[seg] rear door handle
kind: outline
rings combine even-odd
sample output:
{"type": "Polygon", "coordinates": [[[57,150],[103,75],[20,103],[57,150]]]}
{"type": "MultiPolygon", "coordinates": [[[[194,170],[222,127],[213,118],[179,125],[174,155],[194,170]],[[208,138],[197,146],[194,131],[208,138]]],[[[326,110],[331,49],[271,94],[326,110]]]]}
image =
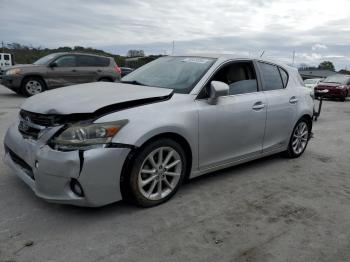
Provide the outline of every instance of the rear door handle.
{"type": "Polygon", "coordinates": [[[101,70],[97,70],[98,73],[99,71],[99,73],[103,71],[101,70]]]}
{"type": "Polygon", "coordinates": [[[77,70],[73,69],[72,72],[77,72],[77,70]]]}
{"type": "Polygon", "coordinates": [[[260,102],[256,102],[253,106],[252,109],[256,111],[258,111],[264,108],[265,106],[265,104],[263,102],[259,101],[260,102]]]}
{"type": "Polygon", "coordinates": [[[289,102],[292,104],[296,104],[298,101],[298,99],[294,96],[290,98],[289,102]]]}

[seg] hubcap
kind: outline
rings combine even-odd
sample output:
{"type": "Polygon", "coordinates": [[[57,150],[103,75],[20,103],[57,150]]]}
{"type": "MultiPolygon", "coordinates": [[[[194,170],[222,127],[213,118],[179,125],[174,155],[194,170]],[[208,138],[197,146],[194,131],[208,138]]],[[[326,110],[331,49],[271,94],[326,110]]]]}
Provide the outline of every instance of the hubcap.
{"type": "Polygon", "coordinates": [[[42,92],[42,86],[39,81],[34,80],[32,80],[28,82],[27,83],[25,87],[27,92],[31,95],[33,95],[38,94],[42,92]]]}
{"type": "Polygon", "coordinates": [[[293,134],[292,147],[295,154],[300,154],[305,148],[307,144],[308,136],[309,133],[307,125],[305,122],[300,122],[296,128],[293,134]]]}
{"type": "Polygon", "coordinates": [[[179,182],[182,171],[182,163],[181,158],[177,151],[170,147],[160,147],[151,152],[145,159],[142,165],[138,175],[138,186],[141,193],[144,197],[150,200],[159,200],[164,198],[170,194],[176,187],[179,182]]]}

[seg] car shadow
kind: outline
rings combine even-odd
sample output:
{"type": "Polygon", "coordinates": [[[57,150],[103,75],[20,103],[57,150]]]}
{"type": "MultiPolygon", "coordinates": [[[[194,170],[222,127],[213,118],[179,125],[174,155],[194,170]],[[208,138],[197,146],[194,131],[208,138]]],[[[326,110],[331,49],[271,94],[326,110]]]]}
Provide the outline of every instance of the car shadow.
{"type": "MultiPolygon", "coordinates": [[[[43,203],[40,205],[45,205],[45,208],[65,213],[67,215],[71,216],[71,215],[80,217],[102,217],[118,215],[134,214],[136,212],[142,212],[146,208],[139,207],[132,204],[124,200],[104,206],[95,208],[74,206],[49,203],[42,200],[39,200],[43,203]]],[[[198,183],[199,184],[204,184],[215,183],[215,180],[220,179],[225,179],[229,177],[235,176],[239,176],[244,175],[245,171],[258,168],[263,166],[268,165],[285,160],[279,153],[274,155],[268,156],[263,158],[240,164],[236,166],[227,168],[217,171],[213,172],[188,180],[181,187],[189,189],[192,187],[196,187],[198,183]]],[[[176,198],[176,194],[174,197],[176,198]]]]}

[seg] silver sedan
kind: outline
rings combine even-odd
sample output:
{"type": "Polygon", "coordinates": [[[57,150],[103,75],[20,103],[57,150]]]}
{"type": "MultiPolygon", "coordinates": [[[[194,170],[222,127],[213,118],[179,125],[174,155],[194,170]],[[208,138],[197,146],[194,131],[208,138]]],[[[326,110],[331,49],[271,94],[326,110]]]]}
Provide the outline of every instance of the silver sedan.
{"type": "Polygon", "coordinates": [[[295,158],[302,155],[307,146],[312,129],[313,101],[309,90],[305,88],[297,70],[282,64],[256,59],[240,59],[230,56],[170,56],[160,58],[134,71],[122,79],[121,83],[94,83],[72,86],[45,92],[27,99],[21,108],[19,116],[9,128],[5,138],[5,163],[41,198],[51,202],[88,206],[102,206],[125,198],[147,208],[165,202],[174,195],[183,181],[203,174],[269,155],[282,152],[288,157],[295,158]]]}

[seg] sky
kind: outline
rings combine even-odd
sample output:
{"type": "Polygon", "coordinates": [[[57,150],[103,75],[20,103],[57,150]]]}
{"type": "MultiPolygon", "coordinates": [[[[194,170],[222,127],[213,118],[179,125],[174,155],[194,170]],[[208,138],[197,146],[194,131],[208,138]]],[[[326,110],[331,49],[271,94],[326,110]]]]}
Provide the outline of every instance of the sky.
{"type": "Polygon", "coordinates": [[[112,53],[125,55],[129,49],[142,49],[148,54],[172,54],[172,44],[174,40],[174,54],[213,53],[229,53],[239,56],[258,57],[265,51],[263,57],[291,64],[293,60],[293,54],[295,50],[295,64],[317,65],[324,60],[332,61],[338,69],[345,68],[350,69],[350,0],[342,0],[204,0],[99,0],[0,0],[0,41],[7,43],[15,42],[27,45],[46,47],[73,46],[81,46],[99,48],[112,53]]]}

